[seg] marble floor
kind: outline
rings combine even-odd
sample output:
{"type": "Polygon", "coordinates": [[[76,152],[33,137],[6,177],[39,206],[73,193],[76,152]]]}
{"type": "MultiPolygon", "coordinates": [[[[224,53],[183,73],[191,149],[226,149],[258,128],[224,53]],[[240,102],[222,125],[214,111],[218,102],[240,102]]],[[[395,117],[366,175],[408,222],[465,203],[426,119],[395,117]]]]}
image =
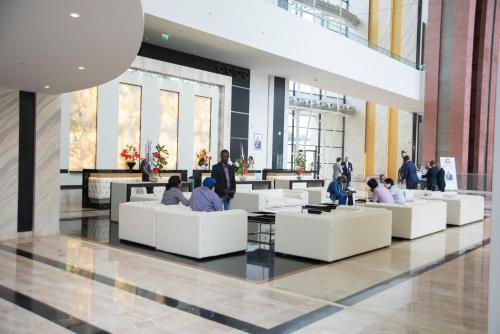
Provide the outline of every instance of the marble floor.
{"type": "Polygon", "coordinates": [[[5,242],[0,243],[0,333],[62,332],[95,333],[101,332],[222,333],[230,332],[269,333],[486,333],[487,315],[490,211],[486,209],[484,221],[457,227],[450,227],[445,231],[411,241],[393,240],[393,246],[328,264],[309,262],[302,259],[287,259],[292,265],[281,267],[279,274],[268,274],[252,276],[249,266],[253,265],[256,271],[265,269],[266,260],[281,261],[272,251],[251,247],[247,253],[217,259],[216,265],[193,262],[110,243],[111,227],[105,228],[108,211],[87,212],[73,208],[60,217],[63,235],[5,242]],[[261,261],[252,260],[252,251],[261,261]]]}

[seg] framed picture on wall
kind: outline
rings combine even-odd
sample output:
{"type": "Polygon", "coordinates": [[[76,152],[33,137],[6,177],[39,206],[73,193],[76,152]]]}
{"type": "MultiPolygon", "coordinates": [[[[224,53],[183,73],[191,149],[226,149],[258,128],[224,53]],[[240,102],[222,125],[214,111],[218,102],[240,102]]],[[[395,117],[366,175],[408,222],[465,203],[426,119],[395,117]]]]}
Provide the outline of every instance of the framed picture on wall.
{"type": "Polygon", "coordinates": [[[254,133],[254,149],[256,150],[260,150],[262,146],[262,134],[260,134],[254,133]]]}

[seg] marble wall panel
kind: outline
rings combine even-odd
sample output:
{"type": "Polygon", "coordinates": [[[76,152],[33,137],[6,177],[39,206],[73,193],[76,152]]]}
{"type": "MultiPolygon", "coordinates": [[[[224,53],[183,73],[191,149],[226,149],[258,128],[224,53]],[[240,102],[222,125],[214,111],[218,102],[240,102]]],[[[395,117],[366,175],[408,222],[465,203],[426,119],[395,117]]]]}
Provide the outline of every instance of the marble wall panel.
{"type": "Polygon", "coordinates": [[[19,92],[14,90],[0,89],[0,147],[2,147],[2,157],[0,160],[0,186],[1,190],[0,195],[0,240],[14,239],[17,235],[17,218],[18,196],[18,166],[19,144],[19,92]]]}
{"type": "Polygon", "coordinates": [[[388,115],[388,107],[380,105],[376,105],[376,118],[375,141],[375,154],[374,169],[375,175],[384,174],[386,173],[387,147],[387,137],[388,115]]]}
{"type": "Polygon", "coordinates": [[[402,164],[402,159],[400,153],[403,149],[411,157],[412,148],[413,124],[413,113],[403,110],[399,110],[398,121],[398,167],[402,164]]]}
{"type": "Polygon", "coordinates": [[[379,0],[379,29],[378,34],[379,38],[378,42],[378,46],[387,50],[390,50],[391,30],[391,24],[392,4],[392,0],[379,0]]]}
{"type": "Polygon", "coordinates": [[[61,99],[61,95],[49,95],[37,94],[36,127],[35,192],[34,225],[33,236],[40,236],[59,234],[59,210],[60,180],[59,175],[60,143],[61,99]]]}
{"type": "Polygon", "coordinates": [[[353,165],[353,175],[360,176],[364,174],[364,159],[365,137],[365,125],[366,101],[353,98],[347,98],[347,104],[354,106],[356,110],[353,116],[350,117],[346,117],[345,126],[345,140],[344,147],[345,155],[349,156],[350,160],[353,165]]]}
{"type": "Polygon", "coordinates": [[[402,57],[414,62],[416,61],[417,37],[418,9],[418,1],[407,0],[403,2],[402,15],[401,38],[401,52],[400,54],[402,57]]]}

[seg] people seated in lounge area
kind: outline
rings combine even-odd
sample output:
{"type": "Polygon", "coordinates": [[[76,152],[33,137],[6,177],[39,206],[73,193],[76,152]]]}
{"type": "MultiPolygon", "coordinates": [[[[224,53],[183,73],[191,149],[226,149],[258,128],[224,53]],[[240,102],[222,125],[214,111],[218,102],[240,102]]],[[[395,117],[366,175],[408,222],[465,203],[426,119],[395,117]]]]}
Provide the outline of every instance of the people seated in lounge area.
{"type": "Polygon", "coordinates": [[[374,178],[370,178],[372,179],[368,180],[367,184],[370,189],[372,193],[371,199],[373,202],[382,203],[394,203],[394,201],[391,192],[382,185],[378,183],[376,179],[374,178]]]}
{"type": "Polygon", "coordinates": [[[395,204],[401,204],[405,203],[405,198],[400,189],[394,182],[395,181],[391,178],[387,178],[384,183],[384,187],[388,189],[392,195],[395,204]]]}
{"type": "Polygon", "coordinates": [[[327,189],[329,196],[332,201],[338,200],[338,204],[341,205],[346,205],[347,203],[347,194],[342,190],[343,176],[340,176],[336,179],[332,180],[327,189]]]}
{"type": "Polygon", "coordinates": [[[176,205],[180,202],[185,206],[190,206],[191,203],[190,200],[185,197],[180,189],[181,183],[182,183],[180,177],[176,175],[169,177],[167,186],[165,191],[163,195],[161,203],[165,205],[176,205]]]}
{"type": "Polygon", "coordinates": [[[212,177],[208,177],[203,180],[202,187],[195,188],[192,193],[191,200],[191,207],[193,211],[201,211],[206,212],[219,211],[223,210],[222,202],[218,196],[213,190],[216,182],[212,177]]]}

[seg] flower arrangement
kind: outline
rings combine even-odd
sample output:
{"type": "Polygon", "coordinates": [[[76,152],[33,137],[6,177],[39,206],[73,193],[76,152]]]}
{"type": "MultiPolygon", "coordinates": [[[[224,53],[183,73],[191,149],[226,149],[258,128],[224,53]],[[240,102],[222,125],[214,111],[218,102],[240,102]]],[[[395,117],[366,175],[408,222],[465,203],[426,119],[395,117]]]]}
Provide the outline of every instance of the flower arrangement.
{"type": "Polygon", "coordinates": [[[155,148],[156,150],[151,153],[150,156],[149,160],[153,170],[153,174],[159,174],[159,171],[163,169],[168,163],[167,160],[169,156],[168,150],[166,149],[164,145],[157,144],[155,148]]]}
{"type": "Polygon", "coordinates": [[[234,163],[235,169],[235,174],[244,178],[246,178],[246,177],[248,173],[249,165],[248,160],[244,160],[246,159],[243,157],[239,157],[241,158],[236,159],[234,163]]]}
{"type": "Polygon", "coordinates": [[[305,166],[305,162],[306,164],[305,158],[302,152],[298,152],[294,160],[294,169],[297,176],[300,179],[302,175],[304,172],[305,166]]]}
{"type": "Polygon", "coordinates": [[[204,160],[206,165],[209,167],[210,167],[210,163],[212,159],[212,157],[208,151],[204,148],[200,150],[196,155],[197,165],[202,160],[204,160]]]}
{"type": "Polygon", "coordinates": [[[126,146],[122,151],[120,155],[122,157],[126,160],[127,163],[135,163],[140,157],[140,156],[135,146],[131,145],[126,145],[126,146]]]}

